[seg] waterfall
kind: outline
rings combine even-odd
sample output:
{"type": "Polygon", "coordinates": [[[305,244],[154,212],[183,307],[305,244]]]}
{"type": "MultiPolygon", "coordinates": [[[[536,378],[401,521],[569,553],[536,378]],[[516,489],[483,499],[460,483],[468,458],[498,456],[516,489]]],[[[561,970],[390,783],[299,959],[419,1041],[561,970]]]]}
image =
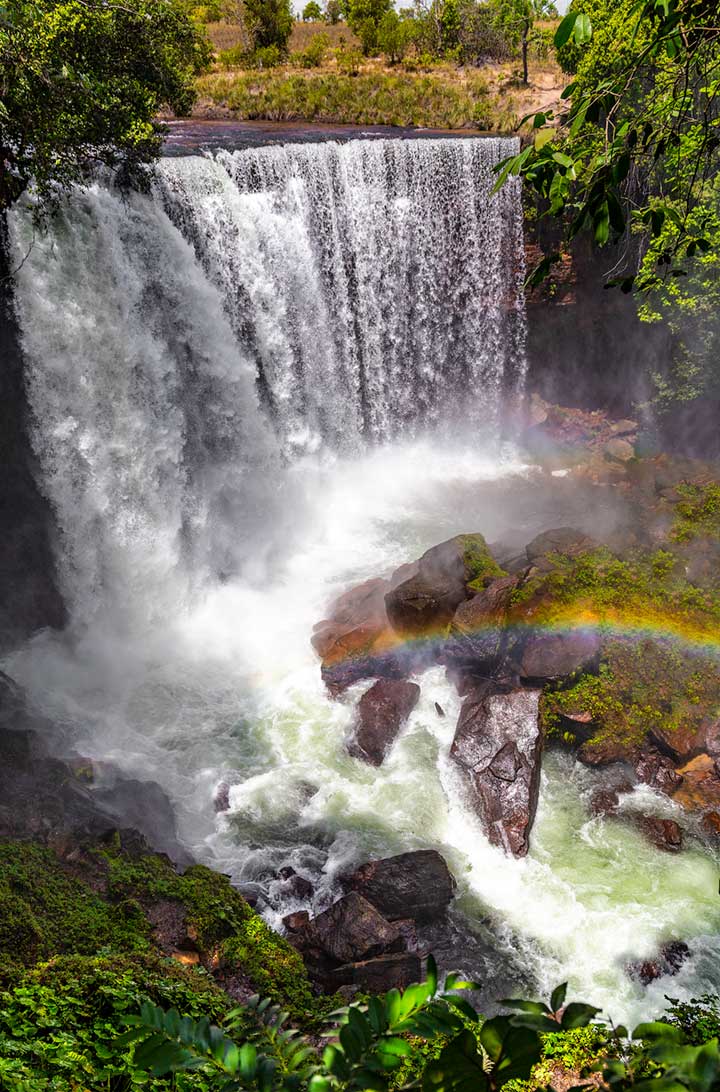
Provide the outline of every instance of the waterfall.
{"type": "Polygon", "coordinates": [[[522,220],[518,189],[513,181],[493,196],[493,165],[515,147],[513,140],[473,139],[384,140],[270,147],[161,161],[152,194],[123,195],[101,182],[73,193],[47,234],[34,236],[28,208],[10,215],[10,234],[18,266],[16,295],[41,488],[52,503],[60,532],[59,563],[64,593],[75,617],[88,620],[104,607],[112,614],[155,618],[191,599],[197,584],[234,575],[262,557],[279,496],[281,466],[318,449],[355,454],[368,444],[464,429],[475,442],[497,440],[503,399],[519,391],[524,375],[522,220]]]}

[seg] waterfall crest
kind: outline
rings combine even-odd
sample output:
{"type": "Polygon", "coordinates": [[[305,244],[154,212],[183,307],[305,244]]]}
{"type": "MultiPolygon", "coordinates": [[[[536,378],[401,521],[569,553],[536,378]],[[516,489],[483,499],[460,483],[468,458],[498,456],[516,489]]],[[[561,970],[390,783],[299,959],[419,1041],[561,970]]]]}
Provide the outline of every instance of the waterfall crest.
{"type": "Polygon", "coordinates": [[[53,505],[61,535],[59,564],[64,593],[74,616],[88,620],[104,605],[115,616],[129,612],[156,617],[191,598],[197,584],[236,574],[265,550],[283,464],[321,449],[354,454],[369,444],[465,428],[475,442],[497,439],[503,399],[520,389],[524,373],[524,337],[522,220],[518,190],[513,180],[493,196],[493,165],[515,147],[513,140],[467,138],[290,145],[163,160],[153,194],[123,196],[100,182],[73,194],[47,234],[34,239],[28,209],[15,210],[10,217],[11,240],[18,262],[16,304],[21,328],[40,486],[53,505]]]}

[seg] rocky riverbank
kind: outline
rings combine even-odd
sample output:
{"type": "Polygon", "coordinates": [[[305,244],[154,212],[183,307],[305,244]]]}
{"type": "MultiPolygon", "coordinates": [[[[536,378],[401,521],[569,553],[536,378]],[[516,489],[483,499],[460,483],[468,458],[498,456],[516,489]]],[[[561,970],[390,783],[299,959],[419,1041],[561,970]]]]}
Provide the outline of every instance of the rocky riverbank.
{"type": "Polygon", "coordinates": [[[637,422],[553,406],[534,398],[523,434],[534,461],[539,482],[551,475],[570,476],[602,495],[610,490],[624,499],[626,518],[601,541],[574,527],[550,527],[519,550],[516,543],[487,544],[476,528],[434,547],[395,571],[346,590],[316,627],[312,639],[329,692],[337,698],[359,680],[374,680],[359,702],[348,750],[359,759],[379,765],[392,746],[417,698],[423,669],[442,664],[464,699],[450,755],[464,778],[468,803],[481,819],[489,840],[518,857],[528,852],[537,802],[542,755],[549,746],[570,749],[580,763],[606,771],[592,808],[636,825],[651,843],[673,853],[689,838],[715,842],[720,831],[720,686],[717,633],[720,620],[720,484],[714,467],[693,460],[643,454],[637,422]],[[641,783],[654,789],[642,813],[617,807],[619,800],[641,783]],[[661,798],[672,800],[672,818],[667,815],[661,798]]]}

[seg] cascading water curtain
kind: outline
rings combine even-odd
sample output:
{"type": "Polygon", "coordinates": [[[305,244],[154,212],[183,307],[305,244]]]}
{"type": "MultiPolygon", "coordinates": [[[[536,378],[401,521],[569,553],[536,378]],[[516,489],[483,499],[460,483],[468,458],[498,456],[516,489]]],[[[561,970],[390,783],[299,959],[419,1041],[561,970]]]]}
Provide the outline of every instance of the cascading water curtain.
{"type": "Polygon", "coordinates": [[[477,445],[498,438],[503,400],[517,392],[524,377],[523,246],[519,193],[512,181],[495,195],[493,166],[516,147],[512,140],[466,138],[291,145],[161,161],[154,194],[123,197],[100,182],[71,196],[49,232],[34,240],[29,209],[15,209],[10,218],[11,240],[19,259],[16,291],[41,488],[53,505],[61,535],[59,563],[65,594],[75,617],[91,618],[104,603],[115,618],[127,612],[156,617],[192,596],[196,582],[231,575],[266,548],[278,500],[277,480],[283,463],[322,447],[345,453],[415,435],[466,432],[477,445]]]}

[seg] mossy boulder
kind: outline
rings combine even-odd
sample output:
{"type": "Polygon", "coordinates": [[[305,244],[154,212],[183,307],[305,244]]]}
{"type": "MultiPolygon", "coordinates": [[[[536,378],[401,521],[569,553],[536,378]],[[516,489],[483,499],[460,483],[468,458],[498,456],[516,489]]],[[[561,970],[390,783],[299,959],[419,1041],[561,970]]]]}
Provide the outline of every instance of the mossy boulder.
{"type": "Polygon", "coordinates": [[[301,956],[257,915],[226,877],[198,864],[179,874],[167,857],[142,851],[129,853],[118,836],[106,843],[84,846],[63,844],[61,856],[49,847],[9,841],[0,842],[0,966],[23,965],[27,967],[54,957],[112,955],[164,956],[191,963],[216,974],[223,983],[242,982],[245,993],[260,992],[286,1007],[299,1022],[307,1019],[314,1000],[301,956]]]}
{"type": "Polygon", "coordinates": [[[385,596],[387,615],[393,629],[403,637],[433,636],[443,632],[450,623],[457,608],[463,601],[481,592],[495,579],[505,574],[492,556],[482,534],[459,535],[428,550],[419,560],[416,573],[393,588],[385,596]]]}

